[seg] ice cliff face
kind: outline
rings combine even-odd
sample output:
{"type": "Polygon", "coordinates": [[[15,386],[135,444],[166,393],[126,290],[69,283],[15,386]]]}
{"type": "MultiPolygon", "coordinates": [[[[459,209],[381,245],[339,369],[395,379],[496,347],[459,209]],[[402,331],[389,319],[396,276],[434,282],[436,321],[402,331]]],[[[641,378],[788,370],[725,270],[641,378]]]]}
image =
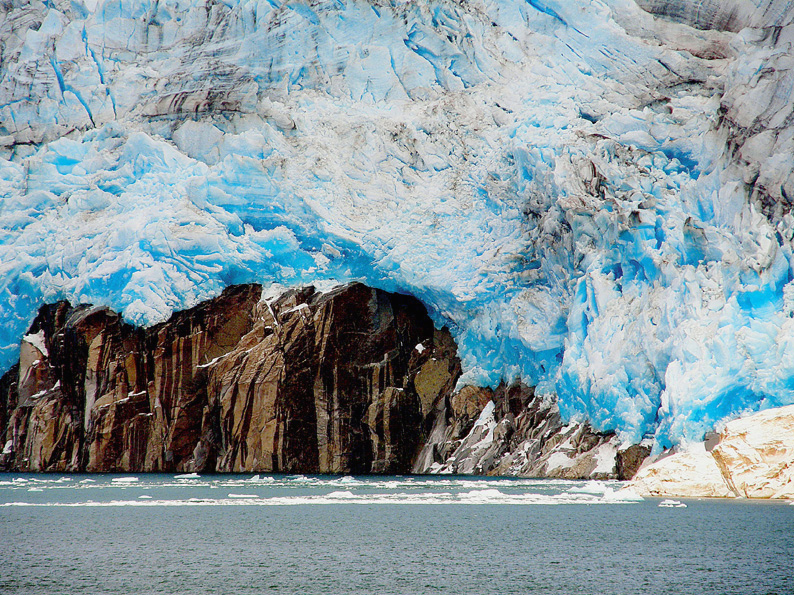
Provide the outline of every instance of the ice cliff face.
{"type": "Polygon", "coordinates": [[[112,306],[131,323],[151,325],[238,282],[292,285],[310,282],[360,280],[383,289],[417,295],[437,323],[448,323],[459,345],[465,383],[489,384],[519,376],[539,394],[557,393],[563,420],[584,420],[633,442],[652,435],[658,448],[700,437],[718,421],[743,412],[794,403],[794,288],[792,281],[794,113],[794,4],[781,1],[706,2],[503,0],[224,2],[205,1],[7,2],[0,20],[0,369],[17,359],[19,341],[43,302],[59,299],[112,306]]]}

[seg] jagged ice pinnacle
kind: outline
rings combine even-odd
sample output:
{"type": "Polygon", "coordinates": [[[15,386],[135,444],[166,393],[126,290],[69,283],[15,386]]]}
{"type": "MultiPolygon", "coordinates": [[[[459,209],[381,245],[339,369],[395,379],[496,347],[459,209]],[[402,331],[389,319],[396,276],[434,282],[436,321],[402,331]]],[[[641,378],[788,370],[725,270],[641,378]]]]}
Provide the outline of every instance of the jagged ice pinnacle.
{"type": "Polygon", "coordinates": [[[41,304],[58,299],[109,305],[134,324],[151,325],[238,282],[292,285],[353,280],[419,297],[439,325],[449,325],[460,347],[465,382],[491,384],[519,377],[542,392],[556,392],[563,415],[636,441],[653,435],[657,448],[699,438],[721,420],[752,410],[794,403],[794,286],[792,282],[794,103],[794,9],[786,2],[698,2],[519,0],[152,1],[136,0],[19,2],[0,17],[0,369],[7,370],[18,355],[18,342],[41,304]]]}

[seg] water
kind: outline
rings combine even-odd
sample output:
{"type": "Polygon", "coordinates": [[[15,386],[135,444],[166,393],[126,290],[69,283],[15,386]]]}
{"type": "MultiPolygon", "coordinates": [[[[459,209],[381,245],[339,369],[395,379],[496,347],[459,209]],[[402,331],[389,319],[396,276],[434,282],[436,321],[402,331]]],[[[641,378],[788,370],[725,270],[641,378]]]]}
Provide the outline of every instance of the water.
{"type": "Polygon", "coordinates": [[[208,476],[138,475],[47,476],[0,475],[0,594],[216,594],[292,593],[309,594],[599,594],[794,594],[794,507],[786,503],[683,500],[686,507],[660,507],[661,499],[638,500],[620,492],[620,483],[458,478],[339,478],[291,476],[208,476]]]}

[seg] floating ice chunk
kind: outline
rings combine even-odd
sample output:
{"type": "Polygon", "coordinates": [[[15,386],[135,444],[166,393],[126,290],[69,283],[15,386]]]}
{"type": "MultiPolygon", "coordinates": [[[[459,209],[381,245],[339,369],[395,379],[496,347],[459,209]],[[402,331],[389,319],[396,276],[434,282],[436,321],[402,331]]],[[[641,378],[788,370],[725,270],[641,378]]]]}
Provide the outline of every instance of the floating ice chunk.
{"type": "Polygon", "coordinates": [[[604,498],[608,500],[617,500],[625,502],[640,502],[645,501],[643,497],[630,487],[624,487],[616,491],[612,490],[604,494],[604,498]]]}
{"type": "Polygon", "coordinates": [[[152,499],[152,496],[148,495],[142,495],[138,496],[138,499],[152,499]]]}
{"type": "Polygon", "coordinates": [[[591,481],[582,486],[576,486],[569,489],[567,493],[577,493],[597,495],[604,495],[610,488],[600,481],[591,481]]]}
{"type": "Polygon", "coordinates": [[[666,499],[659,503],[658,507],[673,508],[673,507],[678,508],[686,508],[687,505],[677,500],[666,499]]]}
{"type": "Polygon", "coordinates": [[[325,496],[326,498],[337,499],[343,499],[354,498],[358,497],[352,492],[350,491],[333,491],[325,496]]]}
{"type": "Polygon", "coordinates": [[[194,472],[194,473],[183,474],[175,475],[174,478],[177,479],[200,479],[200,475],[199,474],[194,472]]]}
{"type": "Polygon", "coordinates": [[[111,482],[114,484],[130,484],[135,483],[139,481],[138,477],[129,476],[127,477],[118,477],[112,478],[111,482]]]}
{"type": "Polygon", "coordinates": [[[491,488],[487,489],[480,489],[462,493],[460,495],[461,498],[476,499],[499,499],[505,497],[504,493],[497,489],[491,488]]]}
{"type": "Polygon", "coordinates": [[[228,493],[227,496],[229,498],[241,498],[254,499],[259,497],[258,495],[254,494],[246,494],[228,493]]]}

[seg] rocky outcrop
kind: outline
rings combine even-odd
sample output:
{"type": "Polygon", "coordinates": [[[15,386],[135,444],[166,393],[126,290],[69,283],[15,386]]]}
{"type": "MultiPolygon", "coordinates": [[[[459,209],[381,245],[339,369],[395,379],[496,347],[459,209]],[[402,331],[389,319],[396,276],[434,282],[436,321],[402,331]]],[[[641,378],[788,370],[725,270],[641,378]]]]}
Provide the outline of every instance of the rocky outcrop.
{"type": "Polygon", "coordinates": [[[448,408],[437,416],[435,426],[414,467],[414,473],[429,473],[477,474],[574,479],[629,479],[651,449],[638,445],[622,449],[616,435],[596,432],[587,424],[574,423],[564,424],[554,397],[538,397],[531,388],[519,383],[508,386],[503,384],[495,390],[466,386],[450,399],[448,408]]]}
{"type": "Polygon", "coordinates": [[[641,495],[665,497],[707,497],[794,498],[794,405],[768,410],[727,423],[714,441],[709,440],[684,451],[648,461],[631,483],[630,488],[641,495]]]}
{"type": "Polygon", "coordinates": [[[154,471],[180,469],[188,466],[207,400],[200,364],[228,352],[253,325],[253,307],[259,301],[260,289],[254,286],[238,286],[225,291],[220,297],[173,316],[168,322],[145,330],[126,324],[119,315],[107,309],[88,306],[73,307],[65,302],[43,307],[22,342],[19,369],[6,375],[6,403],[14,406],[6,432],[6,441],[2,462],[5,468],[27,471],[154,471]],[[8,379],[17,376],[17,383],[8,379]]]}
{"type": "Polygon", "coordinates": [[[324,294],[308,288],[290,291],[275,300],[261,300],[261,287],[253,285],[232,287],[215,299],[175,315],[167,322],[148,329],[133,328],[108,309],[62,303],[44,307],[22,342],[20,364],[2,378],[4,446],[0,461],[4,468],[25,471],[281,471],[349,473],[408,471],[422,440],[426,417],[451,392],[461,368],[449,333],[435,329],[423,306],[415,299],[352,284],[324,294]]]}
{"type": "Polygon", "coordinates": [[[261,470],[268,471],[338,473],[407,472],[423,437],[422,426],[428,411],[453,388],[460,367],[454,352],[441,353],[449,339],[446,331],[436,331],[422,306],[414,299],[354,285],[319,295],[310,290],[291,291],[272,302],[259,303],[254,327],[228,355],[207,365],[208,406],[217,412],[220,450],[217,469],[221,471],[261,470]],[[425,378],[429,367],[438,372],[442,385],[428,387],[425,378]]]}
{"type": "Polygon", "coordinates": [[[620,452],[615,435],[595,433],[585,424],[563,424],[554,398],[538,398],[530,387],[519,384],[492,389],[467,386],[455,391],[461,372],[456,345],[448,331],[435,329],[423,306],[415,299],[352,284],[322,294],[311,287],[291,290],[278,297],[263,300],[259,285],[232,286],[220,296],[148,329],[134,328],[109,309],[60,303],[43,307],[21,344],[20,363],[0,380],[5,441],[0,460],[1,468],[25,471],[181,471],[351,473],[451,473],[573,478],[629,478],[647,452],[639,447],[620,452]]]}

